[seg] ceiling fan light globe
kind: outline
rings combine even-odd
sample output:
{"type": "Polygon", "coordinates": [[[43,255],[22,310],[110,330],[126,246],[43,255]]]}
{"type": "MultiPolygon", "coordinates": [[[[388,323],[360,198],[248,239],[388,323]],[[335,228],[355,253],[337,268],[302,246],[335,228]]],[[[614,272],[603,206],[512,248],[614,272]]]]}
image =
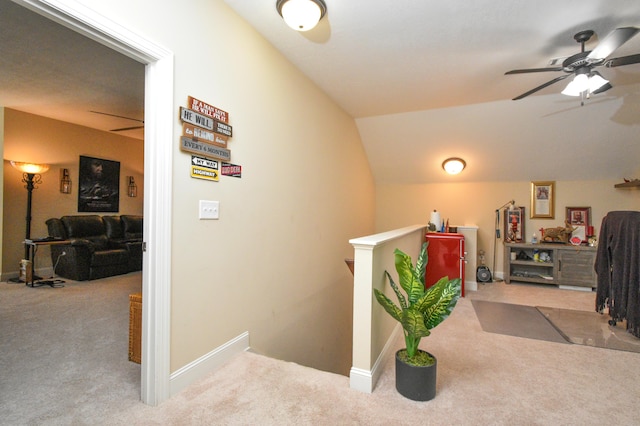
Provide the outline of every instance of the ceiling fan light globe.
{"type": "Polygon", "coordinates": [[[603,86],[609,83],[609,81],[608,81],[599,75],[595,74],[589,78],[589,92],[593,93],[599,89],[603,86]]]}
{"type": "Polygon", "coordinates": [[[323,15],[319,4],[312,0],[288,0],[281,3],[280,12],[286,24],[293,29],[297,31],[307,31],[315,27],[323,15]]]}
{"type": "Polygon", "coordinates": [[[568,96],[580,96],[581,92],[578,86],[575,82],[576,81],[571,81],[561,93],[562,94],[568,96]]]}
{"type": "Polygon", "coordinates": [[[577,89],[581,92],[588,90],[589,86],[589,79],[587,75],[585,74],[577,74],[573,81],[577,86],[577,89]]]}

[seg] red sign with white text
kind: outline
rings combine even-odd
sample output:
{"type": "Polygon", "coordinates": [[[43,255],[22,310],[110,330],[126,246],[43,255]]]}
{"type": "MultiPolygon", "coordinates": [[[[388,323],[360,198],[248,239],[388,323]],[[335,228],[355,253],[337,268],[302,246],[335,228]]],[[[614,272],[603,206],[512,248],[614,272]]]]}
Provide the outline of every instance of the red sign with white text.
{"type": "Polygon", "coordinates": [[[190,96],[188,96],[188,108],[194,111],[207,116],[224,123],[228,123],[228,113],[225,111],[190,96]]]}

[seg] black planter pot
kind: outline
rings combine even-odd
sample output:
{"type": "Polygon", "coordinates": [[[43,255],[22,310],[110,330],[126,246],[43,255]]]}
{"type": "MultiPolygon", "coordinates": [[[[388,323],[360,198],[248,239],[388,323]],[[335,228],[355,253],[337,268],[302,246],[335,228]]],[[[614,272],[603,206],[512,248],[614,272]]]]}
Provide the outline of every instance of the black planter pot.
{"type": "Polygon", "coordinates": [[[399,358],[399,353],[405,349],[396,352],[396,388],[399,393],[405,397],[417,401],[427,401],[433,399],[436,394],[436,383],[437,361],[433,355],[429,354],[433,357],[435,361],[433,365],[427,366],[415,366],[407,364],[399,358]]]}

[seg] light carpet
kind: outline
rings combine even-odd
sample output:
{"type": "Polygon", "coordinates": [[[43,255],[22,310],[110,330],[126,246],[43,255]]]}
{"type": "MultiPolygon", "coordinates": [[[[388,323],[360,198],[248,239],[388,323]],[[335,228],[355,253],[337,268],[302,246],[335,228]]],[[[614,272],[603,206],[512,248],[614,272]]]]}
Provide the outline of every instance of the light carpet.
{"type": "MultiPolygon", "coordinates": [[[[416,402],[405,399],[396,392],[392,356],[383,361],[381,377],[372,395],[350,390],[347,377],[251,353],[242,353],[217,370],[157,407],[146,406],[139,401],[140,366],[126,361],[128,296],[132,289],[117,283],[127,276],[96,283],[78,284],[78,289],[70,292],[71,282],[64,289],[12,287],[0,283],[1,372],[0,377],[0,425],[416,425],[637,425],[637,397],[640,393],[640,354],[483,332],[470,300],[479,300],[589,310],[594,302],[592,294],[531,286],[488,284],[459,301],[451,316],[423,341],[422,347],[438,357],[437,395],[433,401],[416,402]],[[124,318],[120,324],[101,316],[107,309],[106,303],[113,303],[124,318]],[[39,308],[23,299],[39,297],[39,308]]],[[[394,348],[403,346],[400,338],[394,348]]]]}

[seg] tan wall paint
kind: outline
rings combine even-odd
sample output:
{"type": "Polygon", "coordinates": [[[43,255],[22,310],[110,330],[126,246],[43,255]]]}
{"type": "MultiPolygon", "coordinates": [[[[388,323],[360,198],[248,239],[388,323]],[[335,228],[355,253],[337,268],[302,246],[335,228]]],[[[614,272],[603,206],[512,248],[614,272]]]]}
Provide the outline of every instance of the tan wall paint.
{"type": "MultiPolygon", "coordinates": [[[[0,146],[4,151],[4,121],[5,109],[4,107],[0,107],[0,146]]],[[[4,185],[0,185],[0,199],[2,199],[4,204],[4,185]]],[[[0,241],[4,240],[4,231],[3,226],[0,226],[0,241]]],[[[4,219],[4,209],[0,209],[0,224],[2,224],[4,219]]],[[[0,251],[0,271],[3,271],[4,262],[0,251]]],[[[4,160],[0,166],[0,173],[4,174],[4,160]]]]}
{"type": "MultiPolygon", "coordinates": [[[[534,230],[540,238],[539,228],[564,226],[565,208],[569,206],[590,206],[592,210],[592,224],[598,233],[602,219],[609,210],[640,210],[640,192],[637,188],[625,189],[614,189],[614,181],[556,181],[555,219],[530,219],[530,182],[495,182],[408,185],[378,185],[376,189],[376,232],[382,232],[418,223],[428,223],[431,210],[435,209],[439,211],[443,220],[448,218],[451,225],[474,224],[478,226],[478,248],[486,251],[486,264],[492,267],[493,237],[495,230],[495,210],[513,198],[517,206],[524,206],[526,215],[525,226],[526,238],[529,242],[534,230]]],[[[496,244],[496,272],[502,273],[502,242],[496,244]]],[[[502,231],[504,215],[500,214],[502,231]]]]}
{"type": "Polygon", "coordinates": [[[177,370],[248,330],[252,347],[260,353],[347,375],[351,365],[352,309],[352,277],[343,259],[354,255],[348,239],[374,232],[374,183],[354,121],[221,1],[191,2],[162,2],[162,7],[151,8],[142,0],[104,2],[91,0],[86,5],[175,52],[175,150],[172,170],[174,187],[171,317],[171,371],[177,370]],[[178,120],[178,108],[185,105],[189,95],[228,111],[234,135],[229,144],[232,162],[243,166],[242,179],[223,177],[216,183],[190,178],[190,155],[179,151],[180,124],[178,120]],[[198,221],[198,200],[220,201],[220,220],[198,221]]]}
{"type": "MultiPolygon", "coordinates": [[[[2,257],[2,274],[17,274],[19,262],[24,256],[25,221],[27,194],[20,172],[10,165],[10,160],[50,164],[50,169],[42,175],[42,183],[33,191],[31,233],[32,238],[48,236],[45,222],[48,218],[80,214],[77,209],[78,191],[79,156],[86,155],[120,162],[120,212],[104,214],[143,214],[143,142],[138,140],[17,111],[5,107],[4,146],[4,185],[2,257]],[[69,168],[72,184],[72,194],[64,194],[59,191],[60,168],[69,168]],[[138,187],[138,197],[132,198],[125,196],[125,176],[134,176],[138,187]]],[[[50,251],[44,247],[38,250],[36,268],[51,267],[50,251]]]]}

